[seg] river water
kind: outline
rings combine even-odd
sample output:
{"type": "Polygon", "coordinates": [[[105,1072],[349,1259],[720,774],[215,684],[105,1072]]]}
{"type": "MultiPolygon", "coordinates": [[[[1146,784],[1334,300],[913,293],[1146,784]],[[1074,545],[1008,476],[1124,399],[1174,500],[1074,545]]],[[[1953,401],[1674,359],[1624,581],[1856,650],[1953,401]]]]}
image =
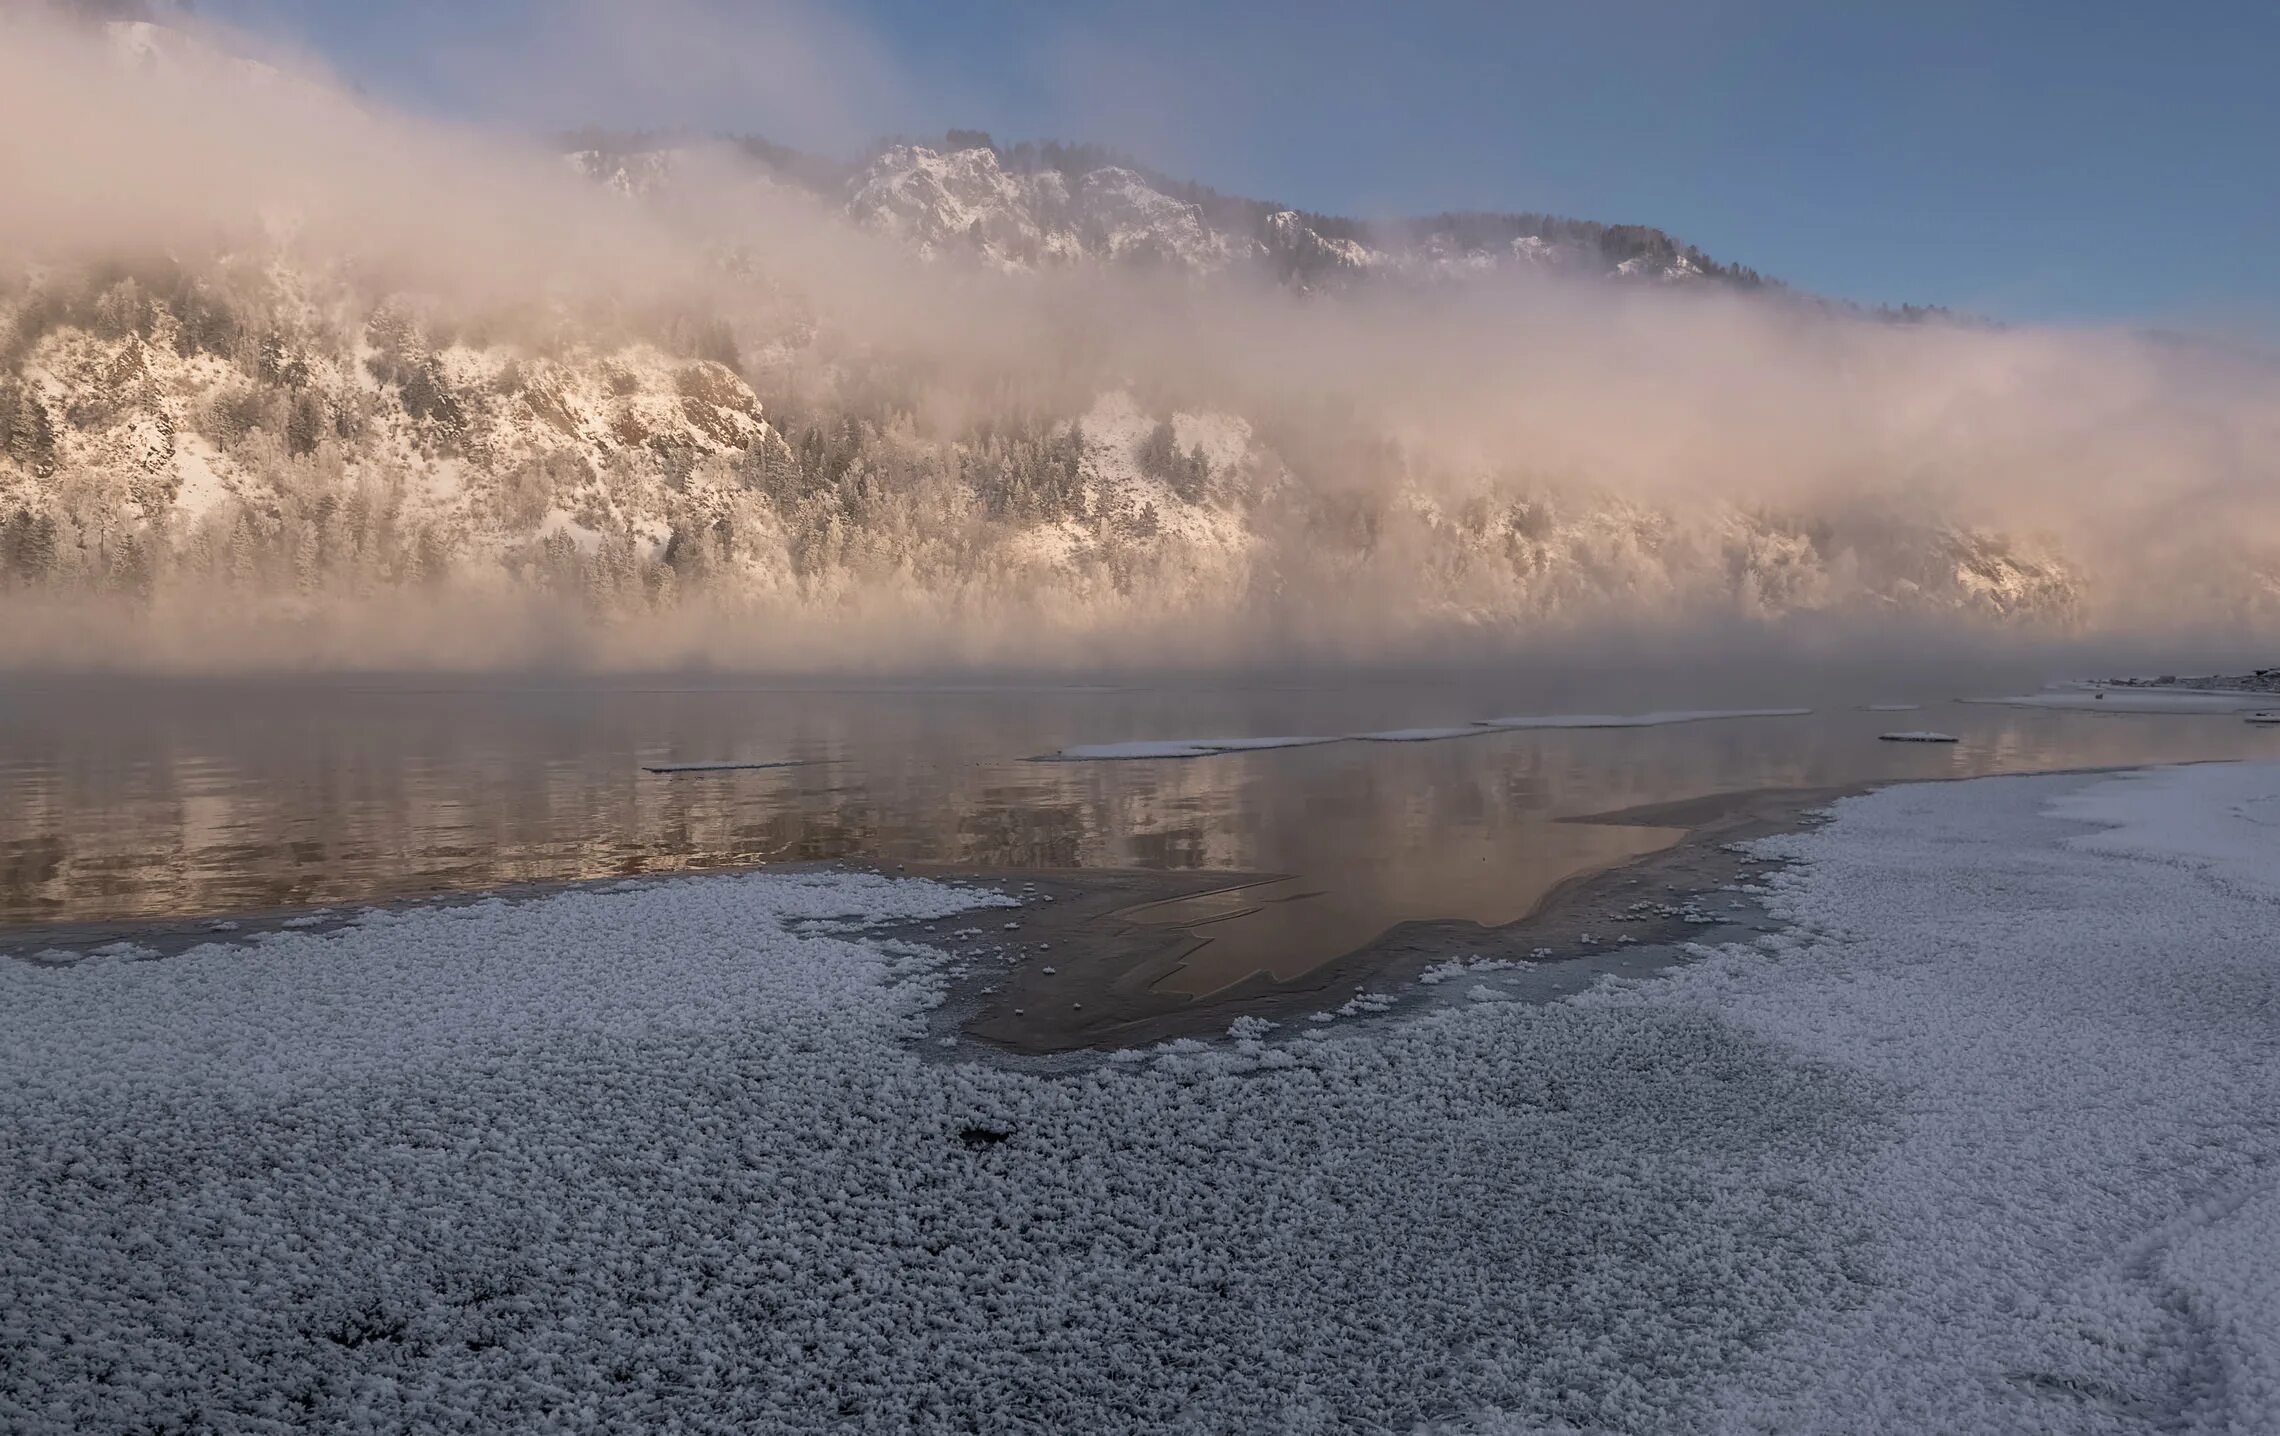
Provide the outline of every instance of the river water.
{"type": "Polygon", "coordinates": [[[993,869],[1193,869],[1281,875],[1276,930],[1257,929],[1256,964],[1285,977],[1408,919],[1514,920],[1559,880],[1671,841],[1666,831],[1558,820],[1725,791],[2280,754],[2280,729],[2249,727],[2237,715],[2151,716],[1956,704],[1927,686],[1762,685],[1750,693],[1630,690],[1593,705],[1523,683],[1278,684],[1245,688],[996,686],[769,688],[730,686],[106,683],[14,684],[0,694],[0,949],[36,947],[43,928],[369,902],[522,883],[826,859],[993,869]],[[1352,742],[1177,760],[1037,763],[1033,757],[1072,744],[1148,739],[1344,733],[1511,714],[1797,704],[1812,714],[1626,729],[1525,730],[1425,743],[1352,742]],[[796,763],[768,769],[652,774],[644,764],[727,761],[796,763]],[[1963,741],[1935,747],[1878,742],[1882,731],[1935,728],[1963,741]],[[1876,700],[1922,702],[1918,712],[1863,712],[1876,700]]]}

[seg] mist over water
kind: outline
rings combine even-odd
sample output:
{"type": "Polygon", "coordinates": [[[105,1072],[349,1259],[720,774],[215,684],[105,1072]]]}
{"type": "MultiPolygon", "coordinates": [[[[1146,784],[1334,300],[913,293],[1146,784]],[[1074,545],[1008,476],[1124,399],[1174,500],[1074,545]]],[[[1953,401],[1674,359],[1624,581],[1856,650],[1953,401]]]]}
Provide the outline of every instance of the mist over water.
{"type": "MultiPolygon", "coordinates": [[[[230,576],[225,558],[136,558],[131,581],[9,586],[0,661],[43,668],[492,670],[1054,671],[1688,662],[1699,666],[2031,656],[2061,671],[2253,659],[2280,621],[2280,366],[2256,355],[2123,331],[1890,322],[1791,297],[1510,277],[1308,295],[1231,273],[1063,268],[1011,274],[914,253],[698,144],[677,153],[674,185],[638,201],[594,183],[530,140],[393,112],[324,80],[181,46],[123,64],[116,41],[14,15],[0,59],[0,246],[5,343],[19,393],[88,399],[130,383],[66,391],[65,357],[109,363],[164,334],[85,340],[56,294],[163,263],[316,350],[338,349],[341,389],[406,402],[370,379],[372,315],[410,313],[437,365],[497,389],[523,363],[599,373],[702,322],[727,334],[765,430],[707,468],[594,474],[624,532],[597,531],[577,583],[537,582],[544,505],[485,529],[516,479],[477,446],[446,454],[368,428],[278,460],[308,492],[471,493],[425,532],[449,561],[349,575],[326,555],[230,576]],[[1059,510],[998,513],[966,486],[980,432],[1084,436],[1087,482],[1129,457],[1102,438],[1102,396],[1224,445],[1211,495],[1111,542],[1059,510]],[[793,415],[820,434],[857,413],[866,417],[860,470],[821,517],[813,496],[751,498],[793,415]],[[697,483],[733,495],[689,523],[738,526],[724,577],[660,585],[697,483]],[[599,600],[593,566],[622,540],[626,571],[599,600]]],[[[212,551],[167,489],[181,474],[90,442],[59,460],[0,457],[0,517],[117,490],[77,539],[85,553],[212,551]]],[[[149,413],[172,414],[169,386],[232,383],[195,355],[151,366],[149,413]]],[[[251,471],[261,427],[220,458],[251,471]]]]}

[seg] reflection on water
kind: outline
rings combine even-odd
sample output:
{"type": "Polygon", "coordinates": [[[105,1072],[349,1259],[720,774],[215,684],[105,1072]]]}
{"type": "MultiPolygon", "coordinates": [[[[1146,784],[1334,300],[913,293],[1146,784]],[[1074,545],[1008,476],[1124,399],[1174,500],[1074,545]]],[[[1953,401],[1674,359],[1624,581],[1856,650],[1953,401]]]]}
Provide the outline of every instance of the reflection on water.
{"type": "Polygon", "coordinates": [[[1329,873],[1323,869],[1125,909],[1113,915],[1120,922],[1185,929],[1196,942],[1178,967],[1151,985],[1152,991],[1184,997],[1208,996],[1259,974],[1287,983],[1406,919],[1454,919],[1499,926],[1527,915],[1547,892],[1569,878],[1595,872],[1675,843],[1683,829],[1569,824],[1532,832],[1514,829],[1470,855],[1452,851],[1441,864],[1417,864],[1393,887],[1362,880],[1351,870],[1367,859],[1362,855],[1329,873]]]}
{"type": "MultiPolygon", "coordinates": [[[[1663,844],[1667,831],[1558,823],[1560,817],[1734,790],[2278,753],[2280,735],[2225,717],[2152,717],[1956,706],[1924,694],[1854,693],[1808,717],[1604,731],[1519,731],[1422,744],[1343,744],[1169,761],[1046,764],[1024,758],[1080,741],[1393,728],[1565,705],[1514,692],[1424,687],[1361,690],[445,691],[83,686],[17,689],[0,697],[0,928],[341,903],[510,883],[837,857],[984,867],[1217,869],[1298,879],[1220,897],[1253,917],[1212,925],[1269,971],[1325,945],[1348,947],[1407,917],[1509,921],[1558,880],[1663,844]],[[1934,748],[1876,742],[1893,720],[1851,705],[1892,696],[1929,699],[1904,725],[1957,733],[1961,744],[1934,748]],[[782,760],[801,766],[657,775],[643,763],[782,760]]],[[[1686,706],[1700,695],[1674,692],[1637,706],[1686,706]]]]}

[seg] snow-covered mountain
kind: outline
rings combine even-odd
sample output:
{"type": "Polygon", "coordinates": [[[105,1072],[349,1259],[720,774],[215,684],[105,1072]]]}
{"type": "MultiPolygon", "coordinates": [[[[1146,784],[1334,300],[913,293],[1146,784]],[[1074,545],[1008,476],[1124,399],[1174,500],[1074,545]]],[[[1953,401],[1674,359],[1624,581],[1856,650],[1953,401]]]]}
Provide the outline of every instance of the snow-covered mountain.
{"type": "Polygon", "coordinates": [[[993,150],[979,147],[946,151],[901,144],[879,152],[853,179],[846,211],[860,224],[905,238],[931,254],[966,252],[1009,266],[1081,261],[1146,262],[1210,271],[1253,256],[1249,247],[1207,225],[1199,208],[1157,191],[1133,170],[1107,165],[1071,178],[1058,171],[1008,173],[993,150]]]}
{"type": "MultiPolygon", "coordinates": [[[[930,258],[974,261],[1009,270],[1094,263],[1137,265],[1203,274],[1250,269],[1305,288],[1335,287],[1366,277],[1450,280],[1520,270],[1664,283],[1708,280],[1754,290],[1767,284],[1754,270],[1713,261],[1655,228],[1608,225],[1538,214],[1463,213],[1372,223],[1309,213],[1172,179],[1096,147],[1026,144],[1001,148],[975,132],[953,132],[942,145],[898,143],[880,147],[859,164],[847,168],[758,141],[731,142],[755,172],[814,190],[864,228],[899,238],[930,258]]],[[[639,137],[589,135],[567,157],[577,169],[631,196],[654,194],[673,185],[690,151],[639,137]]]]}
{"type": "MultiPolygon", "coordinates": [[[[914,351],[832,312],[830,296],[746,263],[771,237],[747,232],[707,258],[741,302],[689,307],[531,292],[499,305],[410,288],[354,258],[293,251],[252,222],[242,248],[219,253],[147,242],[75,263],[0,254],[0,593],[184,608],[226,601],[298,615],[414,591],[547,597],[598,625],[670,620],[695,606],[735,615],[757,651],[850,615],[896,614],[895,632],[958,635],[994,656],[1234,655],[1268,645],[1390,652],[1457,640],[1512,641],[1609,619],[1663,626],[1874,614],[2064,629],[2131,597],[2126,582],[2054,539],[2008,531],[1930,496],[1913,455],[1857,446],[1885,483],[1800,485],[1787,503],[1689,472],[1684,445],[1666,447],[1684,482],[1629,483],[1517,446],[1481,458],[1418,427],[1431,405],[1377,413],[1364,389],[1334,406],[1242,384],[1214,393],[1172,354],[1180,384],[1122,376],[1113,342],[1080,372],[1048,347],[997,343],[988,381],[964,382],[940,326],[914,351]]],[[[1217,194],[1078,147],[996,145],[964,135],[956,143],[887,145],[853,166],[741,141],[732,178],[796,191],[926,282],[1008,301],[1095,266],[1173,278],[1144,297],[1215,297],[1214,277],[1261,274],[1309,295],[1263,294],[1287,314],[1347,313],[1346,290],[1544,269],[1652,292],[1648,305],[1686,307],[1667,287],[1719,294],[1760,283],[1652,229],[1482,213],[1367,225],[1217,194]]],[[[665,143],[585,142],[567,162],[616,198],[546,175],[595,215],[628,215],[686,185],[722,183],[719,156],[665,143]]],[[[106,31],[116,62],[133,75],[220,64],[232,85],[301,85],[145,22],[106,31]]],[[[2280,613],[2275,569],[2244,549],[2232,569],[2181,556],[2172,567],[2259,622],[2280,613]]],[[[1965,432],[1928,403],[1897,434],[1965,432]]],[[[1081,312],[1096,329],[1131,313],[1128,301],[1081,312]]],[[[1618,393],[1600,423],[1621,425],[1631,411],[1618,393]]]]}

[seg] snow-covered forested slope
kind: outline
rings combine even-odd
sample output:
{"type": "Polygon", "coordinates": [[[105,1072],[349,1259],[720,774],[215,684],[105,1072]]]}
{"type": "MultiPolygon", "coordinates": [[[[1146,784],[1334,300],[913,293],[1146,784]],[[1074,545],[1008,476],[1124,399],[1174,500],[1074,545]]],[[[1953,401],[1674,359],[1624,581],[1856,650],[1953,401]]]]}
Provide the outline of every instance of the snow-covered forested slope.
{"type": "MultiPolygon", "coordinates": [[[[1658,232],[1501,215],[1362,226],[1179,185],[1078,146],[895,145],[844,168],[767,146],[520,148],[415,122],[156,25],[108,26],[93,47],[11,45],[13,101],[52,112],[55,155],[25,151],[0,226],[0,582],[22,610],[308,620],[413,594],[547,607],[547,635],[672,629],[646,656],[847,657],[855,620],[937,657],[1103,660],[1515,643],[1592,624],[1763,625],[1810,614],[2077,630],[2191,614],[2266,624],[2280,608],[2280,558],[2240,514],[2268,445],[2251,422],[2270,381],[2251,376],[2216,398],[2121,342],[1888,322],[1770,295],[1658,232]],[[2193,496],[2190,512],[2163,502],[2147,475],[2193,496]],[[104,205],[83,202],[93,172],[112,176],[104,205]]],[[[82,637],[29,621],[0,636],[0,657],[66,658],[82,637]]]]}
{"type": "Polygon", "coordinates": [[[1361,587],[1467,625],[1703,605],[1741,617],[1868,605],[2064,623],[2079,601],[2079,580],[2062,560],[2001,536],[1932,523],[1835,528],[1815,518],[1713,502],[1672,507],[1509,473],[1448,474],[1388,443],[1370,485],[1317,486],[1305,468],[1314,440],[1346,441],[1354,426],[1267,436],[1236,412],[1176,408],[1112,388],[1057,413],[986,414],[931,431],[894,396],[858,379],[823,399],[762,402],[728,327],[688,315],[617,334],[571,328],[539,340],[488,337],[401,296],[370,297],[278,267],[159,267],[50,273],[0,291],[6,367],[0,374],[0,571],[10,585],[165,595],[204,583],[303,596],[440,580],[565,590],[596,611],[638,611],[690,594],[825,603],[863,586],[948,604],[1040,600],[1113,609],[1208,606],[1361,587]]]}

